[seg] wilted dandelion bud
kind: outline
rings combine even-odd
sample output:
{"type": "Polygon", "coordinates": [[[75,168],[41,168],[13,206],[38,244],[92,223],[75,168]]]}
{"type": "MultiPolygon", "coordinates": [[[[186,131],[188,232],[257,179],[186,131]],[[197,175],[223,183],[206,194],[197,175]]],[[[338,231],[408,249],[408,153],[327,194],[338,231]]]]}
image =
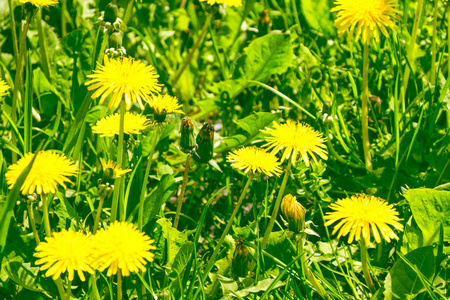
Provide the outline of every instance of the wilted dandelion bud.
{"type": "Polygon", "coordinates": [[[201,129],[196,139],[197,144],[197,148],[193,156],[196,161],[200,163],[208,163],[212,159],[213,155],[213,151],[214,129],[212,123],[205,123],[201,129]]]}
{"type": "Polygon", "coordinates": [[[194,132],[194,128],[193,123],[190,117],[186,116],[181,120],[181,138],[180,145],[183,149],[185,152],[189,152],[195,147],[196,143],[194,132]]]}
{"type": "Polygon", "coordinates": [[[104,22],[108,22],[111,24],[115,22],[117,18],[118,14],[118,8],[116,4],[110,3],[106,6],[104,16],[104,22]]]}
{"type": "Polygon", "coordinates": [[[242,238],[238,238],[235,242],[236,247],[235,250],[233,257],[232,263],[232,267],[233,273],[237,276],[241,277],[245,277],[246,276],[248,271],[249,253],[247,246],[244,245],[244,239],[242,238]]]}
{"type": "Polygon", "coordinates": [[[305,218],[306,210],[300,203],[296,201],[296,197],[289,194],[283,198],[281,205],[281,210],[288,222],[289,226],[289,230],[294,231],[292,232],[298,233],[302,232],[305,228],[305,218]]]}

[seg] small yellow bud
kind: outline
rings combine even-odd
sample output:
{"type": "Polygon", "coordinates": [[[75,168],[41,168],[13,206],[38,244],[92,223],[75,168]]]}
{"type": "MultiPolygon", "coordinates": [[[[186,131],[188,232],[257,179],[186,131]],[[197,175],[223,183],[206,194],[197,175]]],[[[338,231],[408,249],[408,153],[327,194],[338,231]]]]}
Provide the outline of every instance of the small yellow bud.
{"type": "Polygon", "coordinates": [[[296,197],[289,194],[283,198],[281,205],[281,210],[288,222],[289,226],[289,230],[298,233],[302,232],[305,228],[305,218],[306,210],[300,203],[296,201],[296,197]]]}

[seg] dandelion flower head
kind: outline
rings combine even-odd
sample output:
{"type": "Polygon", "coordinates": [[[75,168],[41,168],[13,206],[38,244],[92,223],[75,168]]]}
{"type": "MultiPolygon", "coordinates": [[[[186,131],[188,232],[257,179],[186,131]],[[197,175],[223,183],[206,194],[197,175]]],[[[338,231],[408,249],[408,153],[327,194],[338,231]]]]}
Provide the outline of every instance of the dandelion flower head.
{"type": "Polygon", "coordinates": [[[161,95],[161,94],[156,97],[155,97],[148,102],[150,106],[154,111],[155,115],[155,119],[158,121],[164,121],[167,114],[176,113],[183,113],[183,111],[179,109],[183,106],[182,105],[178,103],[178,99],[167,94],[161,95]]]}
{"type": "MultiPolygon", "coordinates": [[[[36,193],[41,194],[56,193],[58,183],[59,184],[66,188],[65,182],[71,182],[67,177],[74,176],[77,172],[77,168],[72,160],[66,158],[64,154],[58,154],[51,151],[40,151],[37,155],[33,165],[21,188],[21,190],[23,195],[36,193]]],[[[5,176],[10,189],[13,187],[23,170],[29,165],[33,158],[34,154],[32,153],[28,153],[15,164],[10,166],[8,171],[5,176]]]]}
{"type": "Polygon", "coordinates": [[[126,101],[126,106],[129,111],[133,103],[137,103],[141,109],[145,109],[142,100],[149,102],[151,95],[159,93],[161,87],[157,81],[158,76],[155,70],[152,66],[147,66],[141,61],[126,57],[112,58],[105,56],[104,65],[99,65],[97,70],[92,74],[87,76],[93,79],[85,83],[89,85],[88,90],[95,90],[92,96],[92,99],[100,97],[99,104],[102,104],[109,95],[113,95],[109,102],[108,108],[117,108],[122,100],[126,101]]]}
{"type": "Polygon", "coordinates": [[[361,235],[367,246],[370,242],[371,233],[377,243],[381,243],[381,237],[390,243],[391,239],[398,239],[398,237],[389,225],[400,231],[403,231],[403,225],[399,223],[398,212],[394,209],[392,204],[390,205],[384,200],[380,198],[363,194],[359,194],[337,201],[329,206],[335,211],[329,213],[324,217],[327,221],[324,226],[328,226],[340,220],[340,222],[334,227],[333,234],[339,231],[338,238],[342,236],[349,235],[348,240],[348,244],[355,240],[359,242],[361,235]]]}
{"type": "Polygon", "coordinates": [[[75,271],[76,271],[81,280],[85,281],[84,271],[94,275],[94,271],[90,266],[91,260],[91,237],[87,236],[81,232],[74,232],[72,229],[66,230],[65,229],[60,232],[56,232],[53,237],[46,237],[46,241],[39,243],[34,254],[35,257],[40,258],[36,261],[36,265],[43,265],[39,267],[41,271],[47,270],[45,274],[46,277],[51,277],[55,280],[59,278],[62,273],[67,272],[69,280],[73,280],[75,271]]]}
{"type": "Polygon", "coordinates": [[[8,93],[8,89],[9,91],[10,87],[4,80],[0,80],[0,98],[6,96],[8,93]]]}
{"type": "Polygon", "coordinates": [[[275,155],[267,152],[263,149],[255,147],[244,147],[237,150],[235,150],[230,154],[228,156],[228,160],[231,164],[232,167],[238,170],[243,170],[245,174],[250,173],[256,175],[263,173],[269,176],[273,176],[274,175],[278,176],[281,174],[280,163],[275,155]]]}
{"type": "MultiPolygon", "coordinates": [[[[104,137],[105,136],[111,137],[115,135],[119,135],[120,115],[121,114],[117,113],[116,114],[102,118],[101,120],[97,121],[96,125],[92,127],[93,132],[99,134],[104,137]]],[[[144,116],[140,115],[136,115],[127,111],[124,116],[124,134],[137,134],[139,133],[150,125],[150,121],[144,116]]]]}
{"type": "Polygon", "coordinates": [[[36,6],[53,6],[57,4],[58,4],[59,1],[57,0],[18,0],[22,3],[30,3],[36,6]]]}
{"type": "Polygon", "coordinates": [[[289,120],[284,124],[279,124],[274,121],[274,128],[268,128],[262,131],[267,134],[266,138],[268,149],[272,149],[273,153],[283,152],[281,162],[289,158],[293,163],[300,157],[309,166],[309,157],[310,155],[317,165],[317,160],[316,155],[323,159],[327,159],[327,151],[324,143],[326,140],[321,133],[315,130],[307,124],[291,121],[293,120],[289,120]]]}
{"type": "Polygon", "coordinates": [[[242,6],[242,0],[201,0],[199,1],[204,2],[206,1],[208,5],[221,4],[225,4],[229,6],[233,6],[238,7],[242,6]]]}
{"type": "Polygon", "coordinates": [[[107,269],[107,276],[115,275],[120,268],[122,276],[129,276],[131,272],[135,273],[140,270],[145,272],[145,267],[146,261],[152,262],[154,255],[151,251],[157,248],[152,245],[154,241],[146,235],[138,230],[133,224],[125,222],[120,222],[116,221],[107,229],[101,229],[94,235],[93,261],[92,266],[102,272],[107,269]]]}
{"type": "Polygon", "coordinates": [[[397,15],[401,12],[394,7],[396,7],[395,0],[336,0],[336,6],[330,10],[338,12],[337,17],[334,24],[340,37],[349,29],[349,40],[355,32],[355,41],[357,42],[361,35],[363,44],[369,43],[370,38],[372,35],[377,43],[379,42],[379,30],[387,37],[389,36],[387,29],[392,29],[396,26],[395,22],[401,18],[397,15]]]}
{"type": "Polygon", "coordinates": [[[131,169],[121,169],[114,161],[110,160],[107,161],[102,158],[100,158],[101,165],[104,172],[111,168],[112,172],[113,170],[114,178],[118,178],[131,171],[131,169]]]}

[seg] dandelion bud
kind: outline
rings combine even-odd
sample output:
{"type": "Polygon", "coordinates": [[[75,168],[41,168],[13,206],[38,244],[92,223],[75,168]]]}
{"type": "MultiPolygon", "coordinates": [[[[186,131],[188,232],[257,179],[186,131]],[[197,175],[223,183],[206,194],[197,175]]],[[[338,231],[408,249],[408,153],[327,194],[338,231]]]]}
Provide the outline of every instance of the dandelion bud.
{"type": "Polygon", "coordinates": [[[181,120],[181,138],[180,145],[183,149],[185,152],[189,152],[194,148],[196,144],[194,132],[194,127],[191,118],[190,118],[186,116],[181,120]]]}
{"type": "Polygon", "coordinates": [[[305,218],[306,210],[300,203],[296,201],[296,197],[289,194],[283,198],[281,205],[281,210],[288,222],[289,226],[289,230],[294,231],[292,232],[298,233],[302,232],[305,228],[305,218]]]}
{"type": "Polygon", "coordinates": [[[208,163],[212,159],[213,155],[213,151],[214,129],[212,123],[205,123],[201,129],[196,139],[197,144],[197,148],[193,156],[196,161],[200,163],[208,163]]]}
{"type": "Polygon", "coordinates": [[[110,3],[106,6],[104,16],[104,22],[114,23],[116,21],[118,14],[118,8],[116,4],[110,3]]]}
{"type": "Polygon", "coordinates": [[[246,276],[248,271],[249,253],[247,246],[244,245],[244,239],[242,238],[238,238],[235,242],[236,247],[234,253],[232,263],[232,270],[235,275],[240,277],[244,277],[246,276]]]}
{"type": "Polygon", "coordinates": [[[121,32],[115,32],[113,33],[112,33],[109,40],[110,42],[110,47],[115,49],[118,50],[122,48],[122,42],[123,36],[121,32]]]}
{"type": "Polygon", "coordinates": [[[103,183],[102,180],[99,180],[98,191],[99,196],[105,199],[109,197],[112,193],[114,190],[114,185],[109,183],[110,182],[103,183]]]}

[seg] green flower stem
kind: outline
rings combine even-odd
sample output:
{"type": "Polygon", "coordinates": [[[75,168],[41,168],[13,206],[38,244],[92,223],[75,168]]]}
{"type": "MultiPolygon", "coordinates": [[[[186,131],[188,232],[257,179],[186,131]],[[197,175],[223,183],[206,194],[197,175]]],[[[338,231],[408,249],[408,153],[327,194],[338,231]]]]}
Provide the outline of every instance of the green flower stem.
{"type": "Polygon", "coordinates": [[[217,256],[226,237],[238,212],[240,209],[242,202],[246,195],[250,184],[253,178],[253,175],[249,175],[249,176],[240,197],[231,215],[218,243],[215,247],[215,249],[212,255],[209,260],[205,270],[203,282],[205,280],[213,266],[214,265],[216,256],[217,256]]]}
{"type": "Polygon", "coordinates": [[[363,273],[364,276],[367,284],[368,285],[371,292],[373,293],[377,292],[373,282],[369,271],[368,264],[368,254],[364,239],[360,239],[360,245],[361,261],[363,273]]]}
{"type": "MultiPolygon", "coordinates": [[[[44,74],[50,82],[51,76],[50,68],[49,64],[45,41],[45,36],[43,32],[42,23],[42,15],[40,7],[37,13],[38,38],[39,42],[40,56],[42,68],[44,74]]],[[[64,0],[63,5],[65,2],[64,0]]]]}
{"type": "Polygon", "coordinates": [[[63,38],[66,34],[66,18],[67,4],[67,0],[61,0],[61,35],[63,38]]]}
{"type": "Polygon", "coordinates": [[[140,197],[139,207],[138,218],[138,226],[139,230],[142,230],[143,226],[143,220],[144,206],[145,198],[147,191],[147,183],[151,167],[153,161],[153,157],[157,142],[157,140],[159,133],[159,128],[157,125],[155,128],[154,137],[151,148],[147,163],[146,169],[142,186],[140,197]]]}
{"type": "Polygon", "coordinates": [[[419,22],[422,11],[424,0],[418,0],[413,27],[412,29],[410,42],[407,54],[407,58],[408,62],[405,66],[405,70],[402,82],[402,85],[400,93],[400,98],[402,105],[402,113],[405,113],[406,106],[405,101],[405,96],[408,84],[411,69],[410,71],[409,65],[412,65],[413,57],[416,41],[418,29],[419,22]]]}
{"type": "Polygon", "coordinates": [[[437,30],[437,21],[438,7],[439,1],[434,1],[434,5],[433,26],[432,43],[431,50],[432,58],[430,72],[430,81],[432,85],[435,85],[436,79],[436,50],[437,30]]]}
{"type": "Polygon", "coordinates": [[[306,235],[305,233],[301,233],[297,235],[296,234],[297,242],[298,242],[297,246],[298,256],[300,256],[302,268],[302,270],[308,279],[323,299],[327,299],[328,297],[326,292],[322,285],[318,282],[314,275],[309,269],[309,267],[306,260],[306,254],[304,251],[304,242],[306,235]]]}
{"type": "Polygon", "coordinates": [[[9,12],[11,25],[13,42],[14,57],[17,62],[19,57],[19,52],[18,48],[17,39],[16,24],[14,16],[14,9],[12,0],[8,0],[9,8],[9,12]]]}
{"type": "Polygon", "coordinates": [[[96,273],[92,274],[91,274],[89,278],[89,294],[92,300],[93,299],[101,299],[98,291],[97,282],[97,278],[96,273]]]}
{"type": "Polygon", "coordinates": [[[281,186],[277,197],[271,217],[261,244],[261,249],[264,249],[268,241],[269,237],[271,233],[281,204],[281,200],[290,174],[290,172],[292,165],[292,161],[289,159],[288,165],[285,171],[285,172],[281,186]]]}
{"type": "MultiPolygon", "coordinates": [[[[447,41],[448,53],[448,57],[450,57],[450,1],[447,1],[447,13],[446,11],[447,19],[447,26],[448,24],[447,31],[447,41]]],[[[447,128],[450,129],[450,110],[446,110],[446,114],[447,128]]],[[[450,72],[448,72],[448,76],[447,80],[450,80],[450,72]]]]}
{"type": "MultiPolygon", "coordinates": [[[[126,109],[126,105],[124,99],[120,103],[120,107],[119,130],[118,150],[117,159],[117,165],[123,169],[124,144],[124,121],[126,109]]],[[[115,186],[113,194],[112,206],[111,211],[110,222],[113,223],[117,218],[117,214],[119,198],[121,186],[123,183],[123,177],[120,177],[115,180],[115,186]]]]}
{"type": "Polygon", "coordinates": [[[92,233],[95,234],[97,230],[99,225],[100,219],[101,214],[104,201],[106,197],[105,195],[102,195],[100,198],[99,204],[97,210],[95,218],[94,225],[92,233]]]}
{"type": "Polygon", "coordinates": [[[215,10],[212,10],[208,16],[205,22],[201,32],[196,42],[192,48],[191,49],[187,57],[182,66],[179,70],[175,76],[173,80],[172,85],[175,86],[178,81],[188,65],[189,65],[190,61],[191,61],[194,54],[197,49],[202,41],[206,33],[209,26],[209,24],[214,14],[215,10]]]}
{"type": "Polygon", "coordinates": [[[41,243],[40,242],[39,236],[36,227],[34,215],[32,202],[31,200],[27,200],[27,207],[29,218],[30,223],[33,231],[33,234],[37,244],[41,243]]]}
{"type": "Polygon", "coordinates": [[[66,299],[69,300],[70,300],[72,295],[71,292],[71,287],[72,281],[70,280],[68,280],[67,287],[66,299]]]}
{"type": "MultiPolygon", "coordinates": [[[[14,88],[12,102],[11,113],[11,117],[12,123],[17,125],[17,106],[18,96],[22,82],[23,67],[22,66],[23,60],[26,53],[26,38],[29,27],[32,14],[28,12],[26,19],[23,30],[21,35],[18,58],[16,62],[16,74],[14,84],[14,88]]],[[[17,143],[17,137],[12,133],[12,139],[11,141],[14,147],[17,143]]],[[[12,164],[16,163],[17,159],[17,154],[14,152],[12,152],[12,164]]]]}
{"type": "Polygon", "coordinates": [[[369,44],[364,42],[363,57],[363,75],[362,100],[361,119],[362,127],[363,149],[366,169],[371,172],[373,170],[370,153],[370,146],[368,130],[368,82],[369,60],[369,44]]]}
{"type": "Polygon", "coordinates": [[[117,299],[120,300],[122,299],[122,280],[121,271],[119,268],[117,275],[117,299]]]}
{"type": "Polygon", "coordinates": [[[190,155],[189,152],[186,156],[185,171],[184,173],[182,186],[181,190],[177,203],[177,208],[176,215],[174,223],[174,228],[177,229],[178,224],[182,206],[187,182],[188,178],[189,167],[190,159],[190,155]]]}

